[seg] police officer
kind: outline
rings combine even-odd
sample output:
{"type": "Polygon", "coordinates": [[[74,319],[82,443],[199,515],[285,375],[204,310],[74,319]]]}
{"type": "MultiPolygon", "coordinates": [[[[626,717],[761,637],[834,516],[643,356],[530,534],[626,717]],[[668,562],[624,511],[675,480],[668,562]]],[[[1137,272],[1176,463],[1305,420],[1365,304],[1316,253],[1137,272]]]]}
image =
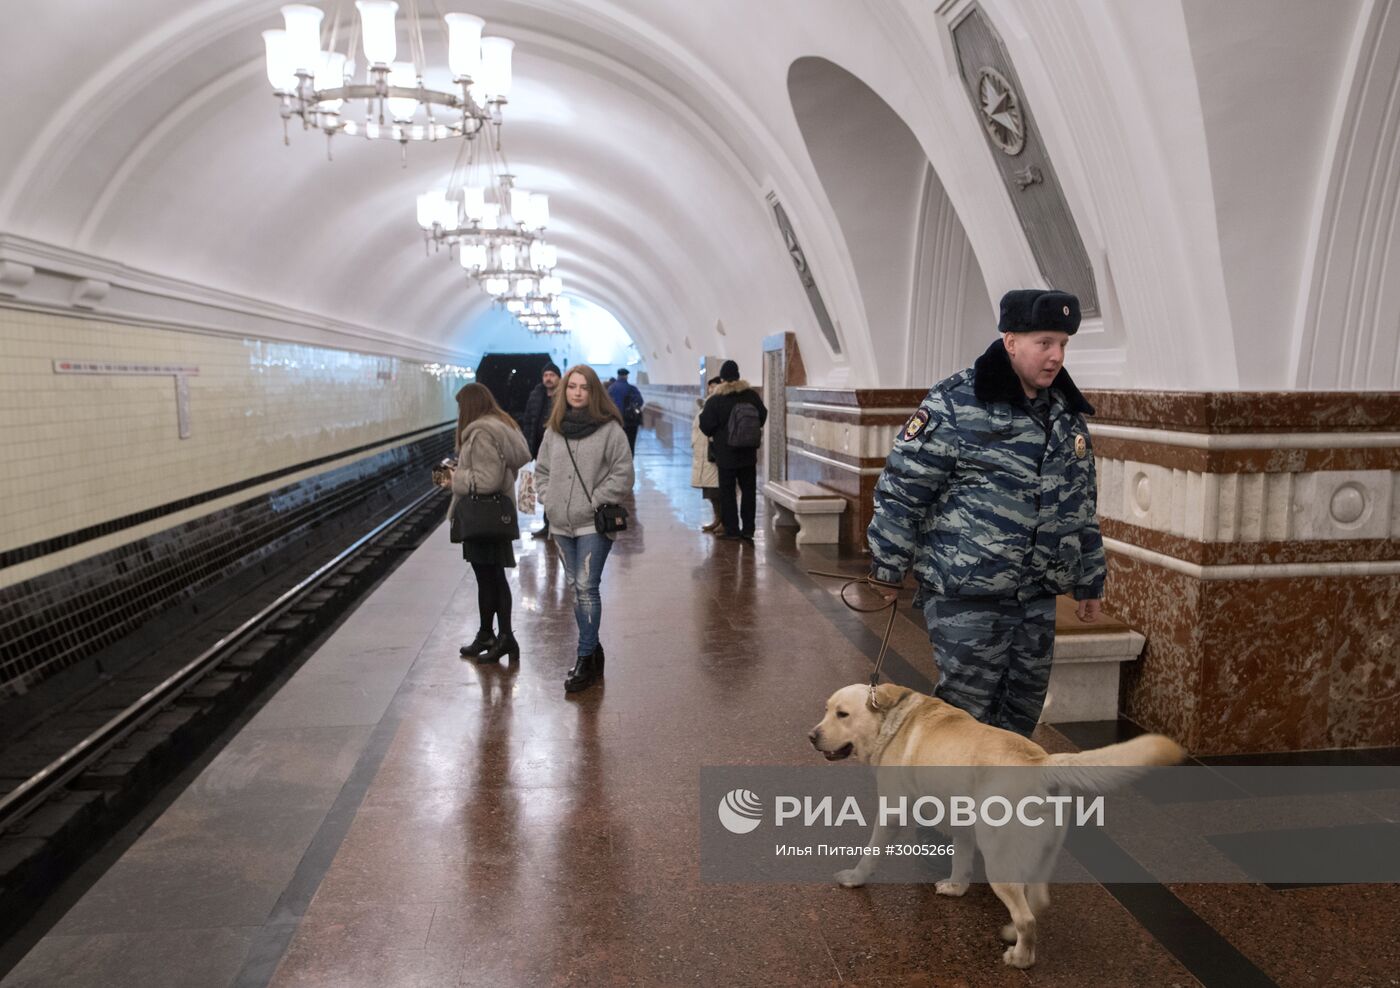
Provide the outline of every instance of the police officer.
{"type": "Polygon", "coordinates": [[[1081,622],[1097,620],[1105,577],[1104,549],[1096,516],[1096,483],[1093,453],[1083,416],[1094,412],[1062,366],[1067,343],[1080,324],[1079,299],[1068,293],[1030,289],[1009,292],[1001,299],[999,329],[1002,334],[971,367],[935,385],[898,435],[876,487],[868,541],[873,560],[871,579],[889,600],[912,566],[918,586],[914,604],[923,609],[941,676],[934,694],[985,722],[1029,737],[1038,721],[1048,684],[1053,648],[1056,595],[1073,595],[1081,622]]]}

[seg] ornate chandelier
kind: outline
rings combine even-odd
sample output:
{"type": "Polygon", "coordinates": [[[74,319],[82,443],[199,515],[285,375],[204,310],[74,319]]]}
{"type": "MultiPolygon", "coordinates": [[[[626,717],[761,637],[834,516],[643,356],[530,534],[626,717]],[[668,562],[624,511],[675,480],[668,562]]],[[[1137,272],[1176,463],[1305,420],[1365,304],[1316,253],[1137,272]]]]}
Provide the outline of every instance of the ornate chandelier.
{"type": "Polygon", "coordinates": [[[526,329],[537,335],[566,335],[570,330],[564,325],[565,317],[568,311],[567,300],[558,296],[546,298],[536,298],[532,300],[514,299],[505,302],[506,307],[526,329]]]}
{"type": "Polygon", "coordinates": [[[417,219],[428,243],[435,249],[455,250],[461,267],[484,291],[519,317],[528,315],[547,324],[554,313],[554,302],[562,292],[562,281],[552,273],[557,263],[557,249],[542,238],[549,221],[548,196],[517,187],[499,145],[472,143],[461,148],[447,187],[422,193],[417,200],[417,219]]]}
{"type": "Polygon", "coordinates": [[[343,52],[336,50],[342,13],[337,9],[325,50],[321,42],[323,10],[305,3],[282,6],[285,29],[264,31],[268,79],[281,104],[285,143],[290,143],[286,131],[292,116],[299,117],[304,129],[321,129],[329,139],[339,134],[399,142],[404,149],[410,141],[471,140],[486,126],[499,126],[512,85],[511,56],[514,43],[502,37],[482,37],[483,19],[462,12],[442,15],[448,32],[448,66],[455,90],[429,88],[423,80],[427,65],[417,0],[408,0],[408,35],[411,61],[398,61],[395,0],[355,0],[359,15],[343,52]],[[358,37],[367,66],[363,82],[355,82],[356,67],[352,59],[358,37]],[[363,121],[350,119],[350,105],[364,100],[363,121]]]}

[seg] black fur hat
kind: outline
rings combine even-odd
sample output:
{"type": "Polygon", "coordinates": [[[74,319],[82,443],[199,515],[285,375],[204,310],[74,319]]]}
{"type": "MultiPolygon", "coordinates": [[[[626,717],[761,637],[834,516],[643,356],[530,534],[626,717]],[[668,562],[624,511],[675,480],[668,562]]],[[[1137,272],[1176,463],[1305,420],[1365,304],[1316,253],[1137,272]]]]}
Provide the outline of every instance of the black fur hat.
{"type": "Polygon", "coordinates": [[[1051,290],[1023,289],[1007,292],[1001,299],[998,332],[1030,332],[1046,330],[1064,332],[1072,336],[1077,332],[1081,319],[1079,299],[1073,294],[1051,290]]]}

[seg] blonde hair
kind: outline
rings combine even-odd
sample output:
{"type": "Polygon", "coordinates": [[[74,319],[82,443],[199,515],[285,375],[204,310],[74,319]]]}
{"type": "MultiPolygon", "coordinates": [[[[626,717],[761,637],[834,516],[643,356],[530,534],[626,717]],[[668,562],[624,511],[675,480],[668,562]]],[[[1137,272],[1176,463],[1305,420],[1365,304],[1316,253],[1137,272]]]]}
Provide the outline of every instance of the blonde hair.
{"type": "Polygon", "coordinates": [[[568,409],[567,398],[567,389],[570,378],[575,374],[582,376],[588,384],[589,396],[586,412],[590,419],[600,422],[611,419],[622,426],[622,416],[604,388],[596,372],[590,365],[578,364],[569,368],[561,378],[561,386],[557,389],[553,407],[547,423],[548,428],[560,433],[563,420],[568,409]]]}
{"type": "Polygon", "coordinates": [[[466,385],[457,392],[455,397],[458,408],[457,427],[454,448],[460,449],[463,434],[468,425],[483,417],[493,417],[509,424],[520,432],[519,424],[508,414],[501,409],[491,391],[479,382],[466,385]]]}

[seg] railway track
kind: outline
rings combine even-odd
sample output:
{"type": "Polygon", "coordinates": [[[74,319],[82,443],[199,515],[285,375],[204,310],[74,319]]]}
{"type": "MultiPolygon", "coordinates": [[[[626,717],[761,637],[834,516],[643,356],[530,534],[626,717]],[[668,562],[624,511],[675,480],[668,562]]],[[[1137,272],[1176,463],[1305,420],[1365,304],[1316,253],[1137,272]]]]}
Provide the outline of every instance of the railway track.
{"type": "Polygon", "coordinates": [[[440,522],[447,493],[435,487],[391,514],[286,591],[68,748],[59,756],[0,797],[0,940],[12,935],[81,862],[123,826],[180,771],[200,756],[277,677],[299,663],[310,643],[349,609],[440,522]]]}

